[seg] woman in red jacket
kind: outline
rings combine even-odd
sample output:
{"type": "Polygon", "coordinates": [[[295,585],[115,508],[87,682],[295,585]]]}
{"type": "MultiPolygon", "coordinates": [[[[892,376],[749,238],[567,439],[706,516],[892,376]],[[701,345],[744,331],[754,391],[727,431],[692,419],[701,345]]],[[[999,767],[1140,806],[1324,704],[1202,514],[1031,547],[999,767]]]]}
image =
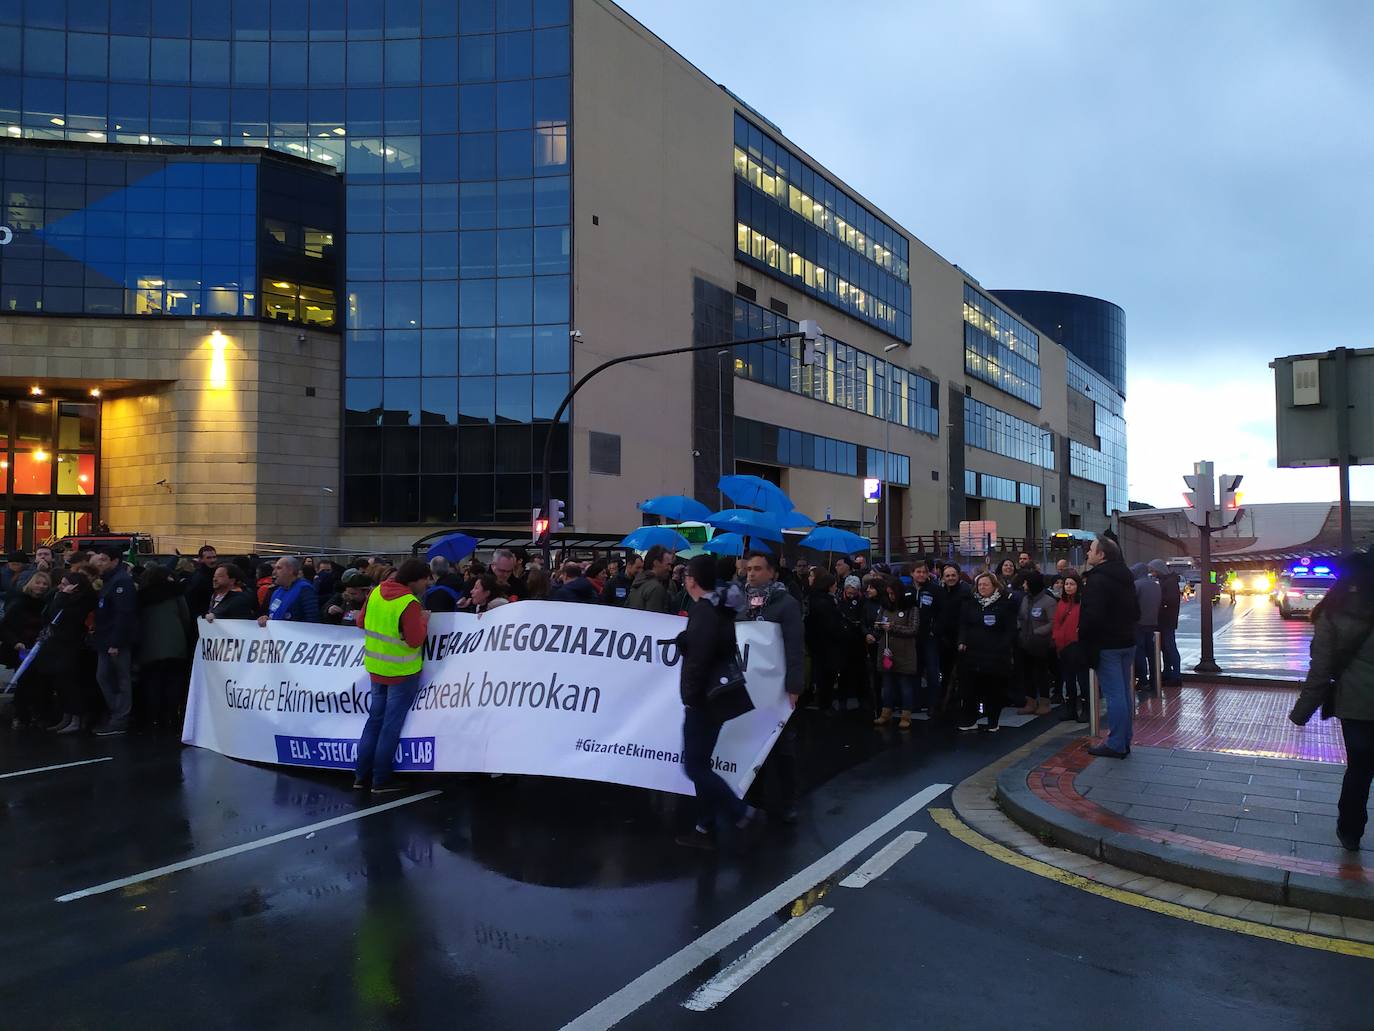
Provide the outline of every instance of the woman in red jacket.
{"type": "Polygon", "coordinates": [[[1061,581],[1062,595],[1055,609],[1052,637],[1059,658],[1065,698],[1063,719],[1075,719],[1081,723],[1089,721],[1089,667],[1087,657],[1078,639],[1081,608],[1082,580],[1076,572],[1066,572],[1061,581]]]}

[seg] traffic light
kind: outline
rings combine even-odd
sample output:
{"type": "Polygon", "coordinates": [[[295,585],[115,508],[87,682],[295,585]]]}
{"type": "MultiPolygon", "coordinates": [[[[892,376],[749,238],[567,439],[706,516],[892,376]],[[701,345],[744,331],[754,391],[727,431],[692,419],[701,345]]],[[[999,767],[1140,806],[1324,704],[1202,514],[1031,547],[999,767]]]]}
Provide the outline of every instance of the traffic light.
{"type": "Polygon", "coordinates": [[[551,499],[549,504],[550,510],[549,518],[547,521],[547,528],[548,532],[553,533],[564,530],[564,501],[559,499],[551,499]]]}
{"type": "Polygon", "coordinates": [[[1221,516],[1221,525],[1229,525],[1238,519],[1242,510],[1242,494],[1238,489],[1243,478],[1242,475],[1228,475],[1224,474],[1219,477],[1220,499],[1219,509],[1221,516]]]}
{"type": "Polygon", "coordinates": [[[1208,514],[1215,510],[1214,482],[1209,463],[1196,463],[1194,474],[1187,474],[1183,477],[1190,490],[1184,492],[1183,496],[1186,508],[1185,514],[1190,522],[1198,526],[1205,526],[1208,522],[1208,514]],[[1206,470],[1200,467],[1207,464],[1206,470]]]}
{"type": "Polygon", "coordinates": [[[543,541],[548,532],[548,520],[542,517],[542,508],[534,508],[532,511],[532,540],[537,544],[543,541]]]}

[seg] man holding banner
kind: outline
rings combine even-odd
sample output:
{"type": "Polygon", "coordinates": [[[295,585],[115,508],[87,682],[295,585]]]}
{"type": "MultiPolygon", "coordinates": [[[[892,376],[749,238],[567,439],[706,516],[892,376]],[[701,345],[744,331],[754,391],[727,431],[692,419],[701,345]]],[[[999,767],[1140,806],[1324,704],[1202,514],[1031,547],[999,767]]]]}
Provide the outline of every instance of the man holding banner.
{"type": "Polygon", "coordinates": [[[374,589],[355,618],[365,635],[364,666],[371,679],[371,696],[368,716],[358,744],[354,790],[371,789],[374,794],[388,794],[404,790],[403,786],[393,782],[393,762],[403,725],[419,687],[423,647],[428,631],[428,615],[419,601],[433,579],[428,565],[419,559],[405,560],[393,576],[374,589]]]}

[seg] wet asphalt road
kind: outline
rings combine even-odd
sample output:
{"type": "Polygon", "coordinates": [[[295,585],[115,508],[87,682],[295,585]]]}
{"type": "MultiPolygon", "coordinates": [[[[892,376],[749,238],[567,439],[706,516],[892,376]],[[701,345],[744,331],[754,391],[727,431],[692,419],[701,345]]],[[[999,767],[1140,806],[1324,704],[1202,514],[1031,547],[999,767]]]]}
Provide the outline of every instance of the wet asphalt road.
{"type": "MultiPolygon", "coordinates": [[[[6,1030],[95,1028],[560,1028],[930,784],[954,784],[1042,730],[1047,719],[988,738],[921,724],[909,735],[875,732],[856,716],[826,721],[807,713],[803,748],[814,777],[798,828],[770,828],[751,850],[706,857],[675,847],[676,800],[644,791],[536,778],[427,778],[442,795],[116,891],[61,904],[58,895],[352,812],[364,806],[343,777],[257,767],[155,738],[64,740],[0,732],[0,773],[108,755],[108,762],[0,780],[0,866],[5,873],[0,935],[0,1026],[6,1030]]],[[[1372,962],[1255,939],[1157,916],[1049,882],[991,859],[951,838],[923,811],[902,826],[929,836],[887,873],[861,890],[823,886],[830,915],[714,1010],[692,1013],[680,1005],[706,980],[784,922],[775,915],[624,1018],[625,1028],[1154,1027],[1366,1029],[1373,1023],[1372,962]]]]}

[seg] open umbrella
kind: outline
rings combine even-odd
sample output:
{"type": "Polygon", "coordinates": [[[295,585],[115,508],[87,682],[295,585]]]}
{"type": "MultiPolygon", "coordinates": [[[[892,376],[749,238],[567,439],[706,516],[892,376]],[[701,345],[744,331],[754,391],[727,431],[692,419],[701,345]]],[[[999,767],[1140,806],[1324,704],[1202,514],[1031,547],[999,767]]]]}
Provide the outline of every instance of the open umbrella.
{"type": "Polygon", "coordinates": [[[718,487],[725,496],[740,505],[762,509],[779,514],[794,512],[795,507],[788,495],[775,485],[758,476],[740,474],[721,477],[718,487]]]}
{"type": "Polygon", "coordinates": [[[782,541],[782,528],[779,515],[772,512],[758,511],[751,509],[728,509],[708,516],[704,521],[718,529],[734,532],[751,537],[761,537],[776,541],[782,541]]]}
{"type": "Polygon", "coordinates": [[[850,554],[869,551],[872,547],[871,541],[857,534],[834,527],[818,527],[798,542],[799,546],[818,551],[839,552],[850,554]]]}
{"type": "Polygon", "coordinates": [[[786,529],[807,529],[816,527],[817,523],[813,519],[798,511],[793,511],[779,517],[779,524],[786,529]]]}
{"type": "Polygon", "coordinates": [[[427,558],[443,557],[451,563],[456,563],[474,552],[479,542],[469,535],[462,533],[454,533],[441,538],[431,543],[427,549],[427,558]]]}
{"type": "Polygon", "coordinates": [[[674,551],[687,549],[691,546],[689,541],[681,534],[667,527],[657,526],[643,526],[632,532],[622,539],[620,546],[642,551],[660,545],[674,551]]]}
{"type": "Polygon", "coordinates": [[[700,522],[710,515],[710,508],[690,497],[678,495],[665,495],[652,498],[640,503],[638,507],[643,512],[660,516],[675,522],[700,522]]]}
{"type": "Polygon", "coordinates": [[[745,549],[745,539],[741,534],[727,532],[717,534],[708,542],[704,545],[705,551],[718,555],[741,556],[745,549]]]}

